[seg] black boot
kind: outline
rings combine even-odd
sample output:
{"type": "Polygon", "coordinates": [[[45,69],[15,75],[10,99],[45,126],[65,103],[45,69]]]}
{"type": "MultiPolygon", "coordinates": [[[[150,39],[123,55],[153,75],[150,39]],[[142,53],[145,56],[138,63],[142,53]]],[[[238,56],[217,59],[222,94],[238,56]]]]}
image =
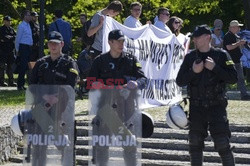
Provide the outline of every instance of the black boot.
{"type": "Polygon", "coordinates": [[[198,151],[193,151],[189,152],[190,154],[190,156],[191,166],[202,166],[203,162],[203,154],[202,150],[198,151]]]}
{"type": "Polygon", "coordinates": [[[223,166],[235,166],[235,161],[232,151],[230,150],[231,151],[219,152],[219,156],[220,155],[222,162],[223,166]]]}

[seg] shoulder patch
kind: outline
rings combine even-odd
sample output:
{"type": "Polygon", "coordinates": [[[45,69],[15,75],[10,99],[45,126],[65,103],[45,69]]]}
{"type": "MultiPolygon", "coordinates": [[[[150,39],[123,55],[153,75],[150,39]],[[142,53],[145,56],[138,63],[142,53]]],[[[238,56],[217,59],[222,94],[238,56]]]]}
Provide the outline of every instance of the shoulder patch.
{"type": "Polygon", "coordinates": [[[234,65],[234,62],[232,60],[228,60],[227,62],[226,60],[226,65],[234,65]]]}
{"type": "Polygon", "coordinates": [[[70,72],[75,74],[78,75],[78,71],[76,69],[72,68],[69,69],[70,72]]]}
{"type": "Polygon", "coordinates": [[[140,63],[138,61],[136,64],[136,67],[140,67],[141,68],[142,67],[140,63]]]}

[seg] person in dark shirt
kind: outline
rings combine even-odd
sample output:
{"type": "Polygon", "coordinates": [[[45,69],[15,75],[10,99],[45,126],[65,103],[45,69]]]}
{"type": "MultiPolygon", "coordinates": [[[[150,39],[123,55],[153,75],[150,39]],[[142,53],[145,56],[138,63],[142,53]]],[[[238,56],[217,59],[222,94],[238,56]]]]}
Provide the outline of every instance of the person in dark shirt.
{"type": "Polygon", "coordinates": [[[42,58],[37,61],[32,71],[31,79],[30,80],[30,84],[40,84],[61,85],[71,85],[73,89],[74,88],[76,84],[78,77],[78,68],[76,62],[70,57],[62,53],[62,49],[64,45],[63,39],[62,35],[58,32],[57,31],[53,31],[49,33],[48,46],[50,53],[50,55],[42,58]]]}
{"type": "Polygon", "coordinates": [[[32,32],[32,35],[33,43],[31,56],[29,60],[32,62],[35,62],[38,58],[39,60],[39,37],[40,29],[38,21],[38,16],[40,16],[36,13],[38,12],[31,12],[31,16],[32,18],[30,22],[29,21],[32,32]]]}
{"type": "Polygon", "coordinates": [[[201,166],[203,162],[203,157],[204,141],[208,134],[208,129],[214,142],[215,150],[220,154],[223,166],[234,166],[235,164],[234,157],[230,145],[231,132],[229,128],[229,123],[226,110],[227,104],[226,92],[225,91],[226,84],[232,84],[237,82],[237,73],[235,69],[234,64],[230,56],[226,51],[216,48],[211,47],[211,35],[212,33],[210,29],[207,25],[201,25],[196,27],[192,35],[196,49],[186,55],[178,73],[176,80],[178,86],[182,87],[187,86],[190,105],[189,108],[189,144],[189,149],[191,164],[193,166],[201,166]]]}
{"type": "Polygon", "coordinates": [[[119,30],[114,30],[109,33],[109,39],[108,37],[110,47],[110,51],[106,53],[100,55],[95,59],[93,63],[89,74],[87,78],[87,89],[91,89],[91,84],[99,79],[103,80],[103,83],[107,85],[109,84],[118,85],[122,85],[127,86],[130,88],[137,88],[137,87],[141,88],[145,85],[146,79],[142,70],[140,64],[134,55],[129,54],[125,52],[123,52],[123,46],[125,38],[124,37],[123,33],[119,30]],[[107,82],[107,80],[111,78],[112,80],[113,78],[113,82],[107,82]]]}
{"type": "MultiPolygon", "coordinates": [[[[110,46],[110,50],[106,53],[97,56],[93,63],[88,77],[87,78],[87,85],[86,89],[101,89],[106,87],[104,86],[109,86],[114,89],[109,89],[108,93],[102,90],[103,99],[99,99],[99,103],[98,106],[100,106],[97,112],[95,117],[92,122],[93,126],[93,135],[108,135],[117,134],[115,127],[119,127],[119,124],[113,128],[107,124],[110,120],[116,122],[118,114],[118,121],[122,121],[121,125],[124,126],[123,124],[130,124],[123,128],[128,131],[130,125],[133,126],[134,123],[130,123],[129,120],[136,112],[134,104],[136,100],[136,95],[135,91],[137,88],[141,89],[145,87],[146,81],[146,77],[145,77],[140,64],[134,55],[124,52],[123,51],[125,37],[121,30],[114,30],[109,33],[108,42],[110,46]],[[110,103],[106,99],[111,99],[113,94],[115,97],[115,103],[118,103],[116,109],[116,114],[112,114],[111,119],[106,119],[100,114],[103,112],[101,108],[102,102],[105,101],[104,105],[110,103]],[[121,96],[124,89],[130,91],[124,100],[121,96]],[[120,91],[116,90],[117,87],[120,87],[120,91]],[[126,105],[126,108],[121,106],[126,105]]],[[[109,146],[98,146],[93,146],[93,160],[97,165],[101,165],[105,166],[108,165],[109,155],[109,146]]],[[[124,152],[123,150],[125,165],[133,166],[137,165],[136,156],[137,149],[136,146],[123,146],[124,152]]],[[[128,132],[124,132],[129,136],[128,132]]]]}
{"type": "Polygon", "coordinates": [[[230,22],[229,31],[225,34],[224,39],[223,46],[225,50],[227,50],[235,64],[236,69],[238,77],[238,79],[237,86],[241,93],[241,99],[244,100],[250,100],[250,95],[247,94],[247,90],[246,88],[243,70],[242,64],[240,60],[240,59],[242,55],[241,48],[246,42],[246,40],[241,40],[239,36],[236,34],[240,31],[240,27],[244,25],[242,24],[241,24],[236,20],[234,20],[230,22]]]}
{"type": "Polygon", "coordinates": [[[16,84],[14,81],[12,69],[15,59],[14,55],[15,53],[15,46],[14,42],[15,40],[16,34],[15,30],[11,27],[11,17],[9,16],[5,16],[3,20],[4,24],[4,25],[0,27],[0,86],[16,86],[16,84]],[[5,66],[6,68],[6,72],[8,76],[9,82],[8,80],[8,84],[4,82],[5,66]],[[7,64],[7,68],[6,66],[7,64]]]}

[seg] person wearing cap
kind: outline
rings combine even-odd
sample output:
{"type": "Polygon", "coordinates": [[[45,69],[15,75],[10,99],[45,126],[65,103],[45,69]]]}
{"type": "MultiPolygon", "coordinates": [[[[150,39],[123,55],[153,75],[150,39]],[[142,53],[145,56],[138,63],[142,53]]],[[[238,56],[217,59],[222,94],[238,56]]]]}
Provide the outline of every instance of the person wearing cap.
{"type": "Polygon", "coordinates": [[[89,51],[92,55],[94,57],[102,53],[102,49],[103,27],[104,18],[105,16],[114,17],[118,15],[122,10],[123,6],[121,2],[118,0],[114,0],[116,1],[113,1],[105,8],[95,13],[91,20],[91,24],[89,29],[88,30],[87,35],[90,37],[94,35],[95,35],[94,43],[92,45],[89,51]]]}
{"type": "Polygon", "coordinates": [[[166,24],[170,17],[169,9],[167,8],[165,8],[161,7],[160,9],[159,7],[157,14],[158,18],[156,22],[155,21],[154,26],[158,27],[158,28],[163,30],[169,33],[172,33],[170,29],[166,24]]]}
{"type": "Polygon", "coordinates": [[[60,33],[56,31],[53,31],[49,33],[48,44],[50,55],[38,59],[32,71],[30,82],[30,84],[40,84],[61,85],[69,85],[73,87],[74,89],[78,79],[78,67],[76,63],[71,57],[66,55],[62,53],[62,49],[64,45],[63,37],[60,33]]]}
{"type": "MultiPolygon", "coordinates": [[[[110,50],[107,52],[100,55],[96,57],[93,63],[88,77],[87,78],[87,85],[86,89],[92,89],[93,85],[100,81],[99,83],[106,85],[110,85],[110,80],[113,80],[112,85],[116,88],[115,86],[122,86],[129,89],[143,88],[146,84],[146,77],[145,77],[140,64],[134,55],[129,53],[123,52],[125,37],[122,31],[116,29],[109,32],[108,38],[108,42],[110,46],[110,50]]],[[[106,166],[108,162],[108,146],[101,147],[95,146],[96,150],[93,150],[93,156],[95,156],[94,160],[98,166],[99,165],[106,166]]],[[[136,150],[134,146],[131,146],[131,148],[124,148],[124,158],[126,165],[132,166],[136,166],[136,150]]],[[[97,121],[100,121],[98,114],[93,121],[93,134],[98,134],[97,130],[98,131],[102,130],[100,131],[106,132],[107,135],[111,134],[107,126],[105,125],[98,125],[97,121]]],[[[130,115],[134,113],[134,110],[126,110],[126,115],[130,115]]],[[[133,108],[132,104],[131,106],[126,106],[129,108],[133,108]]],[[[130,96],[130,100],[134,101],[134,97],[132,100],[130,96]]],[[[126,105],[135,103],[131,102],[126,105]]],[[[118,113],[123,112],[122,110],[118,113]]],[[[120,104],[118,107],[120,108],[120,104]]]]}
{"type": "Polygon", "coordinates": [[[30,61],[32,62],[36,62],[34,61],[38,60],[39,56],[39,41],[40,31],[40,27],[38,21],[38,17],[39,17],[38,13],[33,11],[32,13],[31,11],[31,18],[30,25],[32,32],[33,45],[32,48],[32,53],[30,57],[30,61]]]}
{"type": "Polygon", "coordinates": [[[15,47],[14,43],[16,35],[16,34],[15,30],[11,27],[11,17],[9,16],[5,16],[3,20],[3,26],[0,27],[0,86],[16,86],[16,84],[14,81],[12,67],[14,63],[15,59],[15,55],[14,57],[15,51],[15,47]],[[8,77],[8,85],[4,80],[4,78],[5,70],[8,77]]]}
{"type": "Polygon", "coordinates": [[[240,37],[236,34],[240,31],[240,27],[244,25],[242,24],[241,24],[236,20],[232,20],[230,23],[229,27],[229,31],[226,33],[224,37],[223,48],[228,51],[228,52],[232,58],[233,62],[234,61],[237,72],[238,77],[237,88],[240,90],[241,94],[241,100],[250,100],[250,95],[248,95],[246,86],[245,81],[244,74],[243,70],[242,63],[240,60],[241,56],[242,56],[241,47],[243,47],[246,42],[246,40],[240,39],[240,37]]]}
{"type": "Polygon", "coordinates": [[[207,136],[209,131],[215,146],[215,150],[218,152],[224,166],[234,166],[235,164],[234,157],[231,149],[230,142],[231,133],[229,127],[229,122],[227,118],[227,113],[226,109],[227,105],[226,88],[226,84],[233,84],[237,82],[237,73],[235,69],[234,64],[229,54],[225,51],[211,46],[211,35],[212,33],[210,29],[207,25],[201,25],[196,27],[192,35],[195,49],[186,55],[177,75],[176,82],[179,87],[187,86],[190,105],[189,106],[189,150],[191,165],[194,166],[201,166],[203,162],[203,157],[204,141],[207,136]]]}
{"type": "Polygon", "coordinates": [[[17,29],[17,33],[15,43],[16,53],[20,62],[18,66],[18,73],[17,90],[25,90],[26,88],[24,87],[25,83],[25,76],[26,72],[28,69],[28,65],[29,59],[31,55],[32,48],[33,42],[32,35],[32,31],[29,23],[31,20],[30,10],[24,10],[22,14],[23,21],[20,23],[17,29]]]}

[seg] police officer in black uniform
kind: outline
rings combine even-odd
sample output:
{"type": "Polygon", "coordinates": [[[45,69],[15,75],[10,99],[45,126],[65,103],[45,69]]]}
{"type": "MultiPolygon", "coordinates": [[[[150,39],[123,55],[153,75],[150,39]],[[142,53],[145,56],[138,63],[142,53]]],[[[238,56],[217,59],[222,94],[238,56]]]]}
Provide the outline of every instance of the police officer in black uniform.
{"type": "Polygon", "coordinates": [[[119,30],[114,30],[109,33],[108,40],[110,47],[110,51],[106,53],[99,55],[94,61],[92,65],[91,70],[87,79],[87,85],[86,89],[91,89],[91,82],[93,82],[92,78],[104,80],[104,84],[107,84],[106,80],[111,78],[115,80],[119,80],[121,81],[114,82],[111,84],[116,85],[123,85],[128,86],[131,88],[137,88],[135,87],[143,88],[146,82],[146,78],[141,68],[141,64],[138,61],[135,56],[122,51],[123,49],[124,39],[125,41],[124,34],[119,30]]]}
{"type": "Polygon", "coordinates": [[[11,17],[9,16],[5,16],[3,20],[4,24],[4,25],[0,27],[0,86],[16,86],[16,83],[14,82],[12,68],[13,65],[15,60],[14,53],[15,49],[14,40],[15,42],[16,33],[12,27],[10,26],[11,24],[11,17]],[[7,64],[6,72],[8,76],[9,82],[8,80],[8,84],[4,82],[4,73],[6,65],[7,64]]]}
{"type": "MultiPolygon", "coordinates": [[[[64,45],[63,38],[62,36],[59,32],[53,31],[49,33],[48,43],[48,47],[51,55],[43,57],[38,60],[37,61],[32,71],[31,79],[30,80],[30,84],[64,85],[69,85],[73,88],[75,88],[76,83],[78,79],[78,68],[76,63],[71,57],[66,55],[62,53],[62,49],[64,45]]],[[[45,165],[46,163],[46,157],[44,153],[42,154],[38,152],[41,151],[46,152],[46,146],[42,147],[34,147],[34,152],[33,156],[35,156],[32,162],[36,164],[37,160],[39,160],[39,165],[45,165]]],[[[65,108],[64,103],[59,98],[60,105],[64,110],[65,108]]],[[[63,157],[66,156],[63,149],[60,149],[63,157]]],[[[38,94],[43,97],[47,94],[38,94]]],[[[37,99],[41,96],[36,96],[37,99]]],[[[54,92],[49,92],[52,93],[54,92]]]]}
{"type": "Polygon", "coordinates": [[[48,45],[48,47],[50,52],[50,56],[46,56],[38,60],[35,65],[32,71],[31,80],[31,84],[40,84],[61,85],[70,85],[74,88],[76,84],[78,77],[78,68],[76,63],[75,60],[70,57],[65,55],[61,52],[64,45],[63,39],[62,35],[59,32],[53,31],[49,34],[48,45]]]}
{"type": "Polygon", "coordinates": [[[190,104],[189,121],[190,119],[189,138],[189,149],[191,164],[193,166],[201,166],[203,162],[204,139],[208,136],[208,129],[213,139],[216,151],[218,152],[222,160],[223,166],[234,166],[235,164],[233,153],[232,153],[229,140],[231,135],[226,109],[227,103],[227,99],[225,93],[225,87],[226,83],[233,84],[237,82],[237,73],[232,60],[228,53],[223,50],[211,47],[211,29],[206,25],[201,25],[196,27],[192,35],[196,49],[186,55],[177,76],[176,81],[179,86],[187,86],[190,104]]]}
{"type": "MultiPolygon", "coordinates": [[[[114,30],[109,33],[108,38],[108,42],[110,46],[110,51],[106,53],[100,55],[96,57],[91,68],[89,75],[87,78],[87,85],[86,89],[92,89],[97,82],[101,83],[101,84],[113,86],[114,88],[107,91],[102,91],[102,96],[98,104],[99,108],[102,108],[102,105],[113,103],[111,110],[117,112],[113,117],[108,117],[112,119],[106,119],[97,112],[97,114],[93,121],[93,135],[104,135],[119,134],[114,131],[107,126],[107,121],[111,120],[116,117],[115,115],[117,114],[123,123],[126,124],[128,119],[133,116],[136,112],[134,103],[135,99],[136,91],[130,91],[130,92],[125,101],[121,96],[120,91],[116,90],[115,86],[119,85],[125,87],[129,89],[142,88],[145,86],[146,80],[140,64],[134,55],[129,54],[123,51],[125,37],[121,30],[114,30]]],[[[93,163],[104,166],[108,165],[108,156],[109,152],[107,146],[97,146],[99,145],[93,147],[93,163]]],[[[136,147],[132,146],[130,147],[124,147],[124,160],[126,165],[131,166],[135,166],[137,162],[136,159],[136,147]]],[[[102,89],[102,87],[96,87],[95,85],[95,89],[102,89]]],[[[126,128],[128,128],[129,124],[126,128]]]]}

